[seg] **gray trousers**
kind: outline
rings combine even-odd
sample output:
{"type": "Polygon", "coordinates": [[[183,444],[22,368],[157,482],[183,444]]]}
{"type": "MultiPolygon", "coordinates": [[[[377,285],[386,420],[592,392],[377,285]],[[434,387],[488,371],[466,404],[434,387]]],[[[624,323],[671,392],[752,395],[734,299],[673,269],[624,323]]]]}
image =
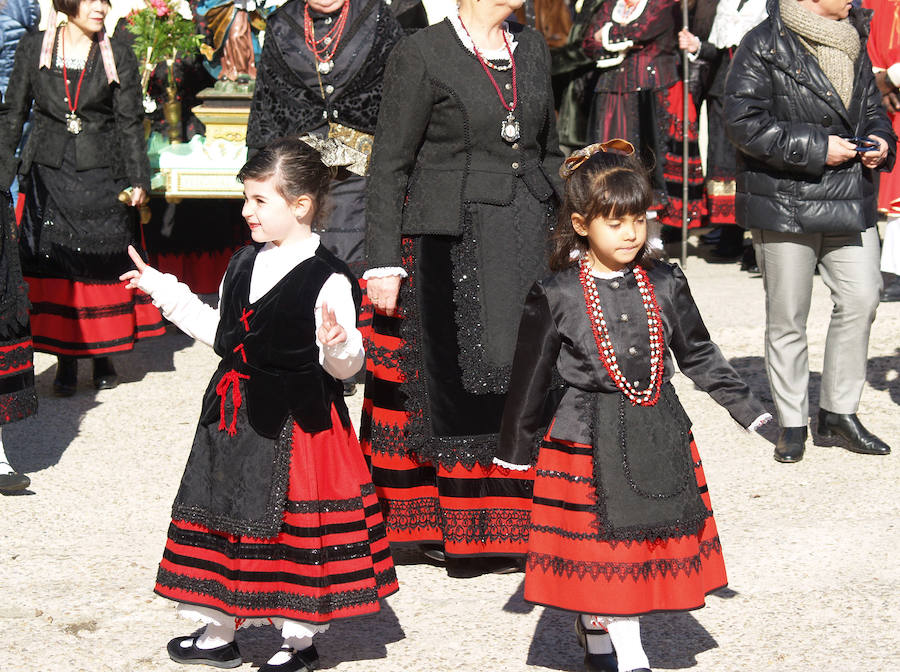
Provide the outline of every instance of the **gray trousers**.
{"type": "Polygon", "coordinates": [[[862,233],[840,234],[794,234],[755,229],[751,231],[758,264],[762,275],[766,297],[765,358],[768,378],[781,427],[805,427],[809,416],[808,382],[809,372],[806,324],[810,307],[814,272],[817,265],[824,283],[830,289],[833,308],[827,334],[820,392],[820,408],[836,413],[848,414],[856,412],[866,378],[867,353],[871,327],[879,301],[882,283],[879,267],[879,241],[876,227],[871,227],[862,233]]]}

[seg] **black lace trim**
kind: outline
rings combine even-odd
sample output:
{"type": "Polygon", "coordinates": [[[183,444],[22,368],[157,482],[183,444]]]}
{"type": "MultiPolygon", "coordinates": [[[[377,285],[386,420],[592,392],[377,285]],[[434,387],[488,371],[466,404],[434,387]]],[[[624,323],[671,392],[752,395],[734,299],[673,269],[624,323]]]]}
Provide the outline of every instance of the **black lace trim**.
{"type": "Polygon", "coordinates": [[[27,346],[20,346],[4,352],[0,352],[0,377],[4,376],[4,372],[10,369],[18,369],[27,364],[31,364],[33,357],[33,347],[29,345],[27,346]]]}
{"type": "Polygon", "coordinates": [[[364,510],[363,498],[376,494],[375,489],[371,483],[365,483],[360,488],[361,496],[344,499],[314,500],[288,500],[285,505],[284,510],[289,513],[303,514],[308,513],[325,513],[364,510]]]}
{"type": "Polygon", "coordinates": [[[484,331],[477,251],[477,241],[473,230],[470,213],[466,212],[463,218],[461,241],[452,245],[451,254],[454,287],[453,296],[455,308],[459,351],[458,360],[463,388],[474,394],[498,393],[503,394],[507,392],[512,365],[492,366],[486,363],[483,349],[484,331]]]}
{"type": "MultiPolygon", "coordinates": [[[[208,529],[226,533],[236,536],[247,536],[255,538],[267,539],[276,537],[281,529],[290,472],[294,420],[289,416],[276,440],[275,465],[272,476],[272,484],[265,514],[259,518],[251,521],[213,513],[203,507],[180,504],[177,499],[172,508],[172,519],[184,520],[204,526],[208,529]]],[[[237,431],[252,431],[243,411],[238,415],[239,426],[237,431]]]]}
{"type": "Polygon", "coordinates": [[[356,606],[374,604],[379,601],[378,588],[389,585],[397,579],[393,569],[375,574],[375,588],[368,588],[336,592],[314,597],[289,593],[284,591],[262,592],[230,590],[217,581],[210,579],[197,579],[177,574],[159,567],[156,581],[160,586],[185,591],[212,598],[234,608],[263,611],[253,617],[283,616],[285,610],[301,613],[327,615],[356,606]]]}
{"type": "Polygon", "coordinates": [[[364,339],[364,344],[367,357],[377,366],[382,366],[386,368],[399,368],[398,362],[394,360],[394,350],[383,346],[374,345],[370,339],[364,339]]]}
{"type": "Polygon", "coordinates": [[[423,528],[442,529],[442,518],[439,504],[437,499],[432,497],[424,497],[407,500],[383,500],[385,523],[388,529],[400,531],[423,528]]]}
{"type": "Polygon", "coordinates": [[[416,458],[411,454],[407,447],[407,432],[402,428],[392,425],[386,425],[370,419],[368,423],[370,428],[369,434],[371,450],[375,453],[388,455],[392,457],[416,458]]]}
{"type": "Polygon", "coordinates": [[[701,555],[707,559],[714,553],[721,554],[721,545],[719,537],[700,542],[698,554],[690,557],[667,559],[654,559],[641,562],[598,562],[573,560],[553,555],[528,552],[526,561],[529,569],[538,569],[569,578],[576,576],[582,580],[588,576],[595,581],[602,578],[607,581],[617,578],[623,582],[629,578],[635,581],[646,581],[663,576],[677,577],[681,572],[688,576],[703,569],[701,555]]]}
{"type": "Polygon", "coordinates": [[[536,476],[561,479],[574,483],[578,483],[593,484],[593,479],[589,477],[579,476],[574,475],[564,472],[553,470],[546,470],[540,469],[536,471],[536,476]]]}
{"type": "Polygon", "coordinates": [[[473,542],[504,541],[527,542],[529,534],[530,512],[513,509],[495,509],[457,510],[444,508],[443,513],[444,522],[443,533],[445,540],[460,542],[473,542]]]}

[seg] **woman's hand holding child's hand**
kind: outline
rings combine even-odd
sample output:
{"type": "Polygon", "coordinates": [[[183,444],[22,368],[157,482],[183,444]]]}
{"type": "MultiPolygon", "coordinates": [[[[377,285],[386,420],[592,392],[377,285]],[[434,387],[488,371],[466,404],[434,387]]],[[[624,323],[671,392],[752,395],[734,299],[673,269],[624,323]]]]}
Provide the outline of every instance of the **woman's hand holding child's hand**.
{"type": "Polygon", "coordinates": [[[327,305],[323,303],[322,308],[322,322],[317,332],[317,337],[320,343],[324,346],[333,346],[347,341],[347,332],[337,321],[333,310],[329,309],[327,305]]]}
{"type": "Polygon", "coordinates": [[[143,260],[133,246],[129,245],[127,250],[136,268],[123,274],[118,278],[122,281],[127,281],[126,289],[138,289],[138,283],[145,270],[149,267],[143,260]]]}

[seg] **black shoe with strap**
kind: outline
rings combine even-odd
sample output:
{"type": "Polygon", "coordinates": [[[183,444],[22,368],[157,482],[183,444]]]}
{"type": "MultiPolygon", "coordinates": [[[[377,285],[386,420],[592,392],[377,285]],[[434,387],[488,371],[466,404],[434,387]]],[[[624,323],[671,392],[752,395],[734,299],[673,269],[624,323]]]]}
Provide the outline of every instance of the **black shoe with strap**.
{"type": "Polygon", "coordinates": [[[616,653],[602,654],[593,654],[588,651],[586,639],[588,635],[604,635],[608,636],[608,632],[604,629],[594,629],[584,626],[580,615],[576,615],[575,625],[575,629],[579,644],[585,651],[584,665],[587,672],[618,672],[618,663],[616,653]]]}
{"type": "Polygon", "coordinates": [[[891,451],[890,447],[883,441],[864,427],[855,414],[839,414],[819,409],[817,432],[823,438],[841,437],[841,446],[852,452],[870,455],[888,455],[891,451]]]}
{"type": "Polygon", "coordinates": [[[319,668],[319,657],[316,649],[314,645],[299,651],[297,651],[286,645],[281,647],[281,651],[290,652],[290,657],[286,662],[279,664],[274,664],[266,663],[260,667],[258,672],[311,672],[319,668]]]}
{"type": "Polygon", "coordinates": [[[6,494],[7,493],[19,492],[26,489],[31,483],[28,476],[13,471],[5,474],[0,474],[0,493],[6,494]]]}
{"type": "Polygon", "coordinates": [[[196,636],[182,636],[170,640],[167,646],[167,652],[173,661],[183,664],[203,664],[224,669],[235,668],[241,666],[243,661],[237,645],[234,641],[221,646],[209,649],[201,649],[196,646],[196,636]],[[190,643],[184,647],[182,643],[190,643]]]}
{"type": "Polygon", "coordinates": [[[785,427],[781,428],[776,444],[774,452],[774,459],[779,462],[784,463],[795,463],[802,460],[805,450],[805,444],[807,437],[807,426],[801,427],[785,427]]]}

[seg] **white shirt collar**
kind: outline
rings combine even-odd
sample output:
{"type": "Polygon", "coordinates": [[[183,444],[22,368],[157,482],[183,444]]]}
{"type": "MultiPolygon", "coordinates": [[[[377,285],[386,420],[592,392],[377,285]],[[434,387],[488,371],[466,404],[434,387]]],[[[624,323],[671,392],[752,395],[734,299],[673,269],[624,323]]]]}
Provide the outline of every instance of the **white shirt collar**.
{"type": "MultiPolygon", "coordinates": [[[[467,50],[474,54],[474,45],[466,30],[464,29],[459,16],[458,13],[451,13],[447,18],[455,30],[460,40],[467,50]]],[[[482,57],[488,60],[508,60],[509,55],[505,46],[494,50],[480,50],[482,57]]],[[[517,42],[514,35],[510,32],[508,23],[504,21],[503,28],[511,51],[514,52],[517,46],[517,42]]]]}

